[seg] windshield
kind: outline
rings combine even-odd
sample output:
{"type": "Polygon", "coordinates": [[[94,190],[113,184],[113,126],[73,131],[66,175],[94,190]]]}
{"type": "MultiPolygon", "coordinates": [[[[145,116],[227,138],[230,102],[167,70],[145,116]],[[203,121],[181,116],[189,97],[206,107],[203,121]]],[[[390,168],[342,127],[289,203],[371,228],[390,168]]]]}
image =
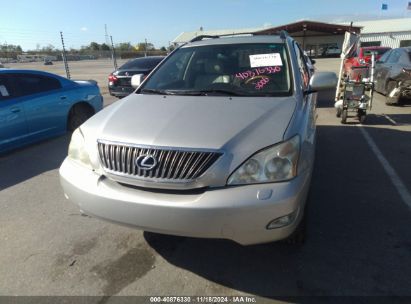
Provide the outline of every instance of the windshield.
{"type": "Polygon", "coordinates": [[[214,94],[244,96],[282,96],[291,94],[291,81],[288,66],[288,59],[286,47],[281,43],[271,43],[269,44],[241,44],[211,45],[192,47],[183,47],[179,49],[148,79],[138,92],[145,93],[173,94],[184,95],[209,95],[214,94]]]}

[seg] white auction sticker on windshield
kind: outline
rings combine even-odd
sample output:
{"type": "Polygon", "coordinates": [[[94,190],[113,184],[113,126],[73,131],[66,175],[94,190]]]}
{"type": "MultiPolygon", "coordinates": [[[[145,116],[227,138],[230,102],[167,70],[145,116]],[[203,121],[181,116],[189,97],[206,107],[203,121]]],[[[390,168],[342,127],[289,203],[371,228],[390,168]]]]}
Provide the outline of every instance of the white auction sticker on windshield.
{"type": "Polygon", "coordinates": [[[0,85],[0,94],[4,97],[5,97],[9,96],[9,94],[6,87],[4,85],[0,85]]]}
{"type": "Polygon", "coordinates": [[[283,66],[282,62],[281,57],[279,53],[270,53],[268,54],[263,54],[251,55],[249,56],[250,60],[250,64],[251,68],[261,67],[274,66],[283,66]]]}

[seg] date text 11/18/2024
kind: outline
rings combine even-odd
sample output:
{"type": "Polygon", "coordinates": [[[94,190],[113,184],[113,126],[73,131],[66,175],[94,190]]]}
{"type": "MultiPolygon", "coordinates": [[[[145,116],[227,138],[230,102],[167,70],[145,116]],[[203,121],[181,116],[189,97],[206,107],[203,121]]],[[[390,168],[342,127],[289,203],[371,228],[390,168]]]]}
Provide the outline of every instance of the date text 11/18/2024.
{"type": "Polygon", "coordinates": [[[193,296],[195,297],[189,296],[153,296],[149,299],[151,303],[257,303],[256,298],[251,296],[193,296]]]}

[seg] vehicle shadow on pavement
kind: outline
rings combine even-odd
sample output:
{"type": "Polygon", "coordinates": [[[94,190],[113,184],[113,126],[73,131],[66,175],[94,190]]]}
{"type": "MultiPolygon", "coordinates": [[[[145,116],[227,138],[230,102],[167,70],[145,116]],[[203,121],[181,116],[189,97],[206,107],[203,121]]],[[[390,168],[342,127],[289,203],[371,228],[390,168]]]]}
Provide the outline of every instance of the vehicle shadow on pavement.
{"type": "Polygon", "coordinates": [[[389,117],[395,121],[397,125],[411,125],[411,114],[405,114],[398,113],[394,114],[388,114],[389,117]]]}
{"type": "Polygon", "coordinates": [[[319,92],[317,94],[317,108],[323,108],[334,107],[334,103],[336,92],[335,88],[334,90],[331,90],[319,92]]]}
{"type": "MultiPolygon", "coordinates": [[[[348,126],[319,126],[315,169],[313,175],[311,192],[307,213],[307,240],[303,246],[280,243],[243,247],[230,241],[201,239],[167,236],[146,232],[144,236],[149,245],[161,256],[173,265],[185,269],[221,286],[220,294],[230,294],[230,289],[279,300],[289,297],[300,303],[310,302],[309,298],[303,296],[411,296],[410,284],[411,278],[411,230],[409,225],[411,217],[410,209],[403,202],[380,163],[367,144],[359,128],[348,126]]],[[[403,132],[387,129],[382,136],[380,130],[375,129],[369,132],[377,143],[388,136],[398,142],[409,136],[409,132],[403,132]]],[[[398,299],[385,297],[384,302],[395,303],[398,299]]],[[[403,180],[410,178],[411,172],[406,172],[407,176],[402,176],[403,180]]],[[[383,153],[388,152],[382,147],[383,153]]]]}
{"type": "Polygon", "coordinates": [[[57,168],[60,166],[67,154],[70,135],[68,134],[54,139],[43,141],[39,143],[11,151],[6,154],[0,155],[0,191],[29,179],[43,173],[57,168]]]}

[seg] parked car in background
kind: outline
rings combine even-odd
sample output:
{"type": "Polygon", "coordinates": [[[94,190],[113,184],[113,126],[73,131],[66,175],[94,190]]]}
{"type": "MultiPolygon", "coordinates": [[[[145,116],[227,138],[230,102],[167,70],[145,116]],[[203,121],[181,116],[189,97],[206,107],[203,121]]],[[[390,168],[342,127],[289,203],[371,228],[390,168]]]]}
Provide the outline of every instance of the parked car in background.
{"type": "Polygon", "coordinates": [[[323,56],[330,57],[337,57],[341,54],[342,50],[338,46],[334,45],[330,46],[328,46],[323,53],[323,56]]]}
{"type": "Polygon", "coordinates": [[[44,61],[44,65],[53,65],[53,62],[51,60],[47,59],[44,61]]]}
{"type": "MultiPolygon", "coordinates": [[[[316,91],[335,88],[337,81],[336,73],[318,72],[311,74],[302,50],[292,38],[283,33],[280,35],[203,39],[199,37],[179,48],[166,58],[141,84],[133,81],[138,88],[135,92],[97,114],[74,132],[67,157],[60,168],[61,183],[67,198],[79,205],[82,212],[149,231],[186,236],[230,239],[244,245],[268,242],[288,238],[293,242],[302,242],[304,235],[304,214],[314,163],[316,128],[316,91]]],[[[141,79],[141,75],[134,75],[133,79],[141,79]]]]}
{"type": "Polygon", "coordinates": [[[392,49],[389,47],[385,47],[374,46],[370,47],[363,47],[359,48],[353,57],[346,58],[344,61],[344,71],[345,75],[350,77],[350,79],[357,79],[361,73],[363,77],[368,77],[368,68],[371,63],[372,54],[374,54],[376,61],[380,59],[382,55],[392,49]],[[365,69],[353,69],[353,67],[365,67],[365,69]]]}
{"type": "Polygon", "coordinates": [[[405,47],[403,48],[398,48],[390,50],[383,55],[376,63],[375,74],[375,90],[386,95],[386,104],[398,104],[402,98],[411,98],[411,77],[410,73],[411,65],[411,47],[405,47]]]}
{"type": "Polygon", "coordinates": [[[165,57],[163,56],[150,56],[130,60],[124,64],[115,71],[110,74],[108,78],[108,86],[110,94],[117,97],[121,98],[127,96],[135,90],[131,85],[131,77],[136,74],[142,74],[145,78],[165,57]]]}
{"type": "Polygon", "coordinates": [[[73,131],[95,113],[102,109],[103,101],[96,81],[72,81],[54,74],[39,71],[29,70],[3,69],[0,73],[0,153],[47,138],[63,134],[67,131],[73,131]]]}
{"type": "Polygon", "coordinates": [[[314,65],[315,65],[316,61],[317,60],[313,59],[309,56],[308,55],[306,51],[304,51],[304,56],[306,60],[307,66],[312,74],[313,73],[314,73],[316,69],[314,65]]]}

